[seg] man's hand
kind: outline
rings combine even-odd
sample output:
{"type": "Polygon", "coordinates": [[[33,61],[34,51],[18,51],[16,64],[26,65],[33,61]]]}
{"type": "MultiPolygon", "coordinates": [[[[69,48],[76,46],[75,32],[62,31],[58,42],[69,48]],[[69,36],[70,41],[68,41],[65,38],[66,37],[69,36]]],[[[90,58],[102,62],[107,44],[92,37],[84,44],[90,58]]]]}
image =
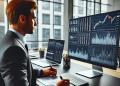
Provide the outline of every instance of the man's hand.
{"type": "Polygon", "coordinates": [[[67,79],[61,79],[63,80],[59,80],[58,79],[57,84],[56,86],[70,86],[70,81],[67,79]]]}
{"type": "Polygon", "coordinates": [[[44,68],[43,71],[43,76],[48,77],[46,76],[55,77],[57,73],[57,70],[55,68],[51,67],[47,68],[44,68]]]}

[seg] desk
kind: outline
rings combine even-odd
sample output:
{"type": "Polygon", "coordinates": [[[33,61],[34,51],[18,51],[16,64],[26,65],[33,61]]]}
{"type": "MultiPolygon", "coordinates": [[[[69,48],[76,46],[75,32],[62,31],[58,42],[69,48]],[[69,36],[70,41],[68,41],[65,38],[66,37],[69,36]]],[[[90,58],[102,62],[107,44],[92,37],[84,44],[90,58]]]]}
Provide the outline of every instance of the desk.
{"type": "MultiPolygon", "coordinates": [[[[89,86],[120,86],[120,78],[118,78],[105,74],[103,74],[103,76],[91,79],[78,75],[76,75],[75,73],[80,71],[87,70],[89,69],[87,68],[86,68],[78,64],[76,64],[72,62],[71,63],[71,68],[67,71],[66,72],[63,68],[62,62],[61,65],[57,66],[54,67],[57,69],[58,73],[57,74],[59,75],[65,73],[69,73],[74,74],[77,76],[82,79],[89,82],[89,86]]],[[[33,67],[37,68],[41,68],[39,66],[35,65],[33,65],[33,67]]],[[[42,84],[38,82],[40,86],[45,86],[43,85],[42,84]]]]}

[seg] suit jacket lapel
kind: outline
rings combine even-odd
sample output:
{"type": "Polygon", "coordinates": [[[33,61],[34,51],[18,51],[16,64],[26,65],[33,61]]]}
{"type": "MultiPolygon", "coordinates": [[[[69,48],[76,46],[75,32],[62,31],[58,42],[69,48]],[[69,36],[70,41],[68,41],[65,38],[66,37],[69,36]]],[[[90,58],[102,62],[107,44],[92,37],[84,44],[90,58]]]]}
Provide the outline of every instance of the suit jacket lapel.
{"type": "Polygon", "coordinates": [[[16,40],[20,43],[18,44],[21,48],[22,46],[22,48],[25,52],[27,56],[28,54],[28,53],[27,49],[26,49],[24,44],[21,40],[17,39],[16,40]]]}
{"type": "Polygon", "coordinates": [[[29,68],[28,69],[29,73],[28,71],[29,75],[28,73],[29,77],[28,75],[29,79],[29,83],[30,85],[28,86],[31,86],[32,72],[31,61],[30,61],[28,52],[26,48],[25,47],[25,46],[21,40],[17,39],[18,43],[19,41],[19,46],[21,46],[25,52],[27,56],[28,60],[28,64],[29,68]]]}

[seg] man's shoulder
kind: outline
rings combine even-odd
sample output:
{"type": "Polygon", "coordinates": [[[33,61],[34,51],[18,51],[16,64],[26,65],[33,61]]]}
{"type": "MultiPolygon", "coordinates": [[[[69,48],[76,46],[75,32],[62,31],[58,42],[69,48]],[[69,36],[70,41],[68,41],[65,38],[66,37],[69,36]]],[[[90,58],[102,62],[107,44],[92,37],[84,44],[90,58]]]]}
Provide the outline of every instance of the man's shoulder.
{"type": "Polygon", "coordinates": [[[15,39],[19,39],[17,35],[11,31],[7,31],[7,32],[3,38],[2,37],[1,43],[4,44],[13,44],[17,43],[17,40],[15,39]]]}
{"type": "Polygon", "coordinates": [[[6,49],[12,46],[16,46],[20,47],[20,44],[17,38],[13,36],[9,35],[8,34],[7,32],[6,34],[3,38],[0,43],[0,48],[3,49],[1,50],[6,49]]]}

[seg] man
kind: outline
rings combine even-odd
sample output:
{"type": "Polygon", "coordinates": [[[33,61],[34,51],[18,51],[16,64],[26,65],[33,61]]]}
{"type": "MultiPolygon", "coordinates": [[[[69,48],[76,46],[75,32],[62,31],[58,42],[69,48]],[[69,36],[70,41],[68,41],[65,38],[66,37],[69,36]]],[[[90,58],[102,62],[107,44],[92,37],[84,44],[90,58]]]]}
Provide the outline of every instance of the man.
{"type": "MultiPolygon", "coordinates": [[[[37,7],[35,2],[32,0],[11,0],[8,4],[6,8],[6,13],[8,20],[10,24],[10,28],[4,37],[0,45],[0,82],[0,86],[35,86],[36,84],[36,78],[48,76],[56,76],[57,70],[53,68],[46,68],[41,70],[35,69],[32,68],[31,62],[29,58],[28,52],[23,41],[23,37],[27,34],[32,34],[34,29],[34,26],[36,26],[36,20],[35,11],[37,7]]],[[[58,86],[62,86],[62,84],[67,83],[68,83],[66,86],[70,85],[69,84],[69,83],[70,82],[66,80],[62,80],[58,82],[58,86]]]]}

